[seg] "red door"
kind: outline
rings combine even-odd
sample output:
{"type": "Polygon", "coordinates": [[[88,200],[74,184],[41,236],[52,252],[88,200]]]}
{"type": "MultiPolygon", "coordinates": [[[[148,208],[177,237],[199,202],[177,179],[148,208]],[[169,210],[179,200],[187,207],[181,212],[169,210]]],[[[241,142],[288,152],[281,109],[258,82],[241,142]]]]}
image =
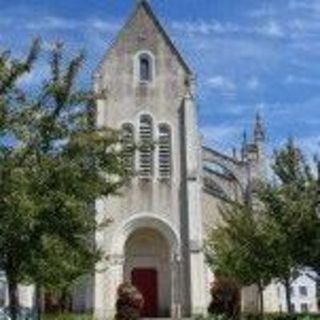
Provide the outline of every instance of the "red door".
{"type": "Polygon", "coordinates": [[[132,284],[140,291],[143,296],[144,300],[144,308],[141,315],[143,317],[156,317],[158,314],[158,285],[157,272],[155,269],[147,268],[136,268],[132,270],[131,277],[132,284]]]}

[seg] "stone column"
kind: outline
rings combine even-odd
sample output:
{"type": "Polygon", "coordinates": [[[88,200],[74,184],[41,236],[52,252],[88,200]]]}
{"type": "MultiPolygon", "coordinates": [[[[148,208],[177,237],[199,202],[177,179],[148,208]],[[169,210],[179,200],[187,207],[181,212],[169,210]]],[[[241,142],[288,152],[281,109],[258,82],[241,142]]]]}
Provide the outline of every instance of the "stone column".
{"type": "Polygon", "coordinates": [[[115,256],[111,256],[110,263],[110,268],[108,271],[108,282],[106,290],[106,295],[108,299],[108,306],[107,315],[110,316],[114,316],[115,310],[115,306],[117,298],[117,290],[119,286],[123,281],[124,277],[124,257],[121,255],[113,255],[115,256]]]}
{"type": "MultiPolygon", "coordinates": [[[[108,267],[107,261],[104,257],[95,265],[94,286],[94,303],[93,301],[94,309],[94,317],[99,320],[104,318],[105,309],[105,294],[104,296],[106,279],[108,267]]],[[[103,222],[105,215],[105,207],[103,199],[97,199],[95,204],[96,214],[96,220],[98,226],[103,222]]],[[[95,237],[95,243],[96,247],[105,252],[105,240],[104,236],[105,234],[103,229],[96,228],[95,237]]]]}
{"type": "Polygon", "coordinates": [[[105,303],[105,297],[104,293],[105,289],[105,281],[107,269],[107,267],[104,261],[102,261],[97,264],[95,273],[94,286],[94,318],[97,319],[104,319],[104,315],[105,311],[104,309],[105,303]]]}
{"type": "Polygon", "coordinates": [[[206,304],[205,293],[206,289],[205,280],[205,272],[203,248],[203,233],[202,222],[201,199],[201,188],[202,184],[201,177],[202,166],[201,159],[201,145],[199,132],[198,128],[197,111],[192,93],[187,93],[184,100],[184,112],[185,144],[186,178],[185,186],[186,198],[186,206],[188,221],[188,238],[190,273],[190,292],[191,314],[203,314],[206,310],[206,304]]]}
{"type": "Polygon", "coordinates": [[[122,255],[113,255],[105,258],[105,263],[101,262],[97,267],[95,278],[95,318],[100,319],[112,318],[115,313],[115,307],[117,296],[117,290],[119,286],[123,281],[123,273],[124,259],[122,255]]]}
{"type": "Polygon", "coordinates": [[[181,319],[182,314],[181,313],[181,298],[182,300],[181,293],[181,259],[180,255],[176,254],[173,254],[171,264],[171,301],[172,299],[171,306],[171,318],[174,319],[181,319]]]}

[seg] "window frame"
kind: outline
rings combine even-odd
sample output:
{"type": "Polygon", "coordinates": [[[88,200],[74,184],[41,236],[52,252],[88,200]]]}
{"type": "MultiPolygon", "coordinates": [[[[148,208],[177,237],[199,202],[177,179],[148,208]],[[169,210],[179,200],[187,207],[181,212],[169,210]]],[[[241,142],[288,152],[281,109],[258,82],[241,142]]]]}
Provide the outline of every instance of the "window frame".
{"type": "Polygon", "coordinates": [[[151,60],[149,55],[143,54],[142,53],[139,57],[139,78],[140,82],[151,82],[152,80],[152,64],[150,60],[151,60]]]}
{"type": "Polygon", "coordinates": [[[153,86],[155,81],[155,73],[156,75],[155,68],[155,58],[152,52],[148,50],[140,50],[135,54],[134,59],[134,81],[136,85],[141,85],[145,86],[145,85],[149,86],[153,86]],[[143,58],[149,61],[149,78],[148,80],[144,79],[141,79],[141,59],[143,58]]]}
{"type": "Polygon", "coordinates": [[[157,155],[158,159],[158,176],[160,180],[167,180],[171,179],[173,172],[173,158],[172,160],[173,155],[172,153],[173,147],[172,149],[173,141],[173,136],[172,129],[171,125],[166,122],[160,122],[158,125],[158,151],[157,155]],[[161,145],[161,140],[160,142],[161,136],[161,132],[162,128],[167,130],[168,140],[168,164],[169,170],[168,174],[166,174],[162,175],[161,160],[161,149],[160,151],[161,145]]]}
{"type": "Polygon", "coordinates": [[[300,285],[299,288],[299,294],[300,296],[307,297],[308,295],[308,290],[307,286],[303,285],[300,285]]]}
{"type": "MultiPolygon", "coordinates": [[[[121,125],[122,137],[122,141],[124,138],[124,134],[127,129],[130,129],[132,137],[132,150],[131,159],[131,169],[129,169],[130,173],[133,174],[136,172],[136,153],[135,149],[136,139],[136,132],[134,124],[130,122],[123,122],[121,125]]],[[[129,165],[125,164],[126,169],[130,168],[129,167],[129,165]]],[[[123,143],[124,148],[126,147],[125,144],[124,140],[122,143],[123,143]]]]}
{"type": "Polygon", "coordinates": [[[142,120],[146,118],[149,122],[150,128],[150,136],[149,140],[151,140],[147,143],[153,144],[154,142],[154,122],[153,118],[150,114],[146,113],[143,113],[139,115],[138,126],[137,136],[139,143],[138,167],[138,176],[143,179],[150,179],[154,176],[155,164],[154,166],[155,157],[154,146],[151,145],[148,151],[145,152],[145,157],[147,152],[151,153],[150,154],[149,164],[150,168],[148,174],[145,174],[147,170],[143,168],[144,164],[143,163],[143,159],[142,159],[144,151],[140,149],[143,147],[142,135],[143,133],[141,129],[142,129],[142,120]]]}

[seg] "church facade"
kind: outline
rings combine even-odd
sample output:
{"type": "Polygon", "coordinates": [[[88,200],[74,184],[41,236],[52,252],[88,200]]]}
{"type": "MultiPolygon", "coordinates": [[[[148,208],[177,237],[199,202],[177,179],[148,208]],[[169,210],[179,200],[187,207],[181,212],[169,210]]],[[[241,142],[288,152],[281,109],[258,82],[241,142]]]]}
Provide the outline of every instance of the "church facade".
{"type": "MultiPolygon", "coordinates": [[[[130,282],[137,286],[145,297],[144,317],[188,316],[206,312],[209,301],[209,291],[213,276],[206,264],[203,249],[206,232],[219,222],[218,205],[227,198],[240,199],[246,195],[252,182],[263,173],[264,154],[263,150],[264,132],[259,117],[256,126],[254,143],[244,145],[240,156],[229,156],[203,146],[198,126],[195,75],[183,58],[158,20],[147,1],[141,0],[137,5],[133,13],[107,52],[95,73],[94,86],[100,98],[97,104],[96,120],[98,126],[105,126],[122,130],[126,149],[126,164],[134,176],[121,191],[121,195],[99,200],[97,204],[97,218],[99,222],[109,217],[114,223],[96,233],[96,244],[104,253],[104,258],[97,266],[91,289],[75,298],[75,309],[92,308],[98,319],[103,319],[114,314],[117,287],[124,282],[130,282]]],[[[256,308],[256,296],[250,290],[242,296],[245,307],[256,308]]]]}
{"type": "MultiPolygon", "coordinates": [[[[214,277],[205,261],[204,250],[205,239],[209,231],[221,222],[219,206],[230,199],[241,201],[253,195],[260,181],[266,178],[265,132],[261,118],[257,115],[252,137],[248,141],[245,135],[239,151],[229,155],[204,146],[198,124],[198,107],[196,99],[196,82],[194,74],[162,26],[147,0],[139,0],[131,16],[103,58],[94,75],[94,88],[97,94],[96,124],[99,128],[105,126],[121,130],[123,137],[126,167],[132,174],[132,179],[120,190],[119,195],[96,201],[96,215],[98,223],[110,218],[113,222],[105,228],[99,228],[95,235],[95,244],[103,253],[103,257],[97,265],[93,274],[82,278],[73,290],[72,310],[76,312],[92,312],[97,320],[113,318],[118,285],[125,282],[133,283],[144,296],[145,304],[142,316],[146,318],[177,318],[206,313],[210,300],[210,286],[214,277]]],[[[303,274],[293,283],[292,292],[297,292],[293,300],[294,307],[297,312],[317,312],[316,283],[303,274]]],[[[265,291],[265,310],[271,312],[285,312],[284,288],[278,283],[272,283],[265,291]]],[[[242,290],[242,311],[252,312],[258,310],[258,299],[255,287],[242,290]]],[[[22,306],[32,308],[35,303],[34,286],[19,286],[19,301],[22,306]]],[[[8,304],[8,293],[5,275],[0,272],[0,307],[8,304]]]]}

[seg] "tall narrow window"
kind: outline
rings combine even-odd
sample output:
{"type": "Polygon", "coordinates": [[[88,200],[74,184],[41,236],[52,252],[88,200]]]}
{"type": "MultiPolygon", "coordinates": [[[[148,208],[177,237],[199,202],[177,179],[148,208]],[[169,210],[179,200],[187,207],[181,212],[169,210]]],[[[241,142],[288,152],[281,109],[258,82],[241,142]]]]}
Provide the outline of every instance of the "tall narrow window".
{"type": "Polygon", "coordinates": [[[135,161],[135,150],[134,141],[134,129],[132,125],[127,123],[122,125],[122,133],[123,153],[124,165],[126,170],[130,173],[134,173],[135,161]]]}
{"type": "Polygon", "coordinates": [[[171,132],[170,127],[164,124],[159,125],[159,174],[161,178],[167,178],[171,176],[171,170],[172,172],[171,165],[171,132]]]}
{"type": "Polygon", "coordinates": [[[150,116],[144,115],[140,119],[140,126],[139,130],[140,142],[140,175],[144,177],[150,177],[153,173],[153,135],[152,120],[150,116]]]}
{"type": "Polygon", "coordinates": [[[152,80],[152,68],[151,59],[148,54],[141,54],[139,58],[139,65],[140,71],[139,69],[140,75],[140,81],[145,82],[153,81],[152,80]]]}

